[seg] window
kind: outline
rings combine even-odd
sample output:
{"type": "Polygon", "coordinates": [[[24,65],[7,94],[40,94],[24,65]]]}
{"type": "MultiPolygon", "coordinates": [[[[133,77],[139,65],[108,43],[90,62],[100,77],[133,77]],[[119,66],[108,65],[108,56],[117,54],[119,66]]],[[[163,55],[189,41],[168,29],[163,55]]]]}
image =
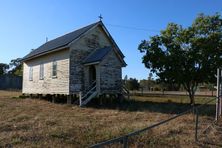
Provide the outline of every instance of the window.
{"type": "Polygon", "coordinates": [[[52,66],[52,77],[55,78],[57,77],[57,62],[55,61],[53,61],[52,66]]]}
{"type": "Polygon", "coordinates": [[[33,67],[30,67],[29,70],[29,80],[32,81],[33,79],[33,67]]]}
{"type": "Polygon", "coordinates": [[[40,68],[39,79],[42,80],[44,79],[44,65],[42,64],[40,64],[40,68]]]}

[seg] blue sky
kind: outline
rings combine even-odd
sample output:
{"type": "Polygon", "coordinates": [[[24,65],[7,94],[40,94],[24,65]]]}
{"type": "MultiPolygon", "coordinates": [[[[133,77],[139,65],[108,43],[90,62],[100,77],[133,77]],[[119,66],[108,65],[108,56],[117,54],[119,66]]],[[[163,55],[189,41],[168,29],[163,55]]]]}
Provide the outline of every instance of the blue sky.
{"type": "Polygon", "coordinates": [[[222,1],[210,0],[129,0],[50,0],[0,0],[0,63],[9,63],[11,59],[22,57],[45,42],[46,36],[50,40],[84,26],[97,21],[100,14],[104,17],[103,22],[126,57],[125,60],[128,65],[127,67],[123,69],[123,77],[126,75],[139,79],[146,79],[148,76],[149,70],[145,68],[141,61],[142,56],[137,49],[139,42],[144,39],[149,39],[150,36],[158,34],[160,30],[165,28],[169,22],[174,22],[188,27],[199,13],[204,13],[209,15],[213,15],[217,12],[222,12],[222,1]],[[127,26],[125,27],[115,27],[117,26],[127,26]],[[144,29],[142,30],[136,28],[138,28],[144,29]]]}

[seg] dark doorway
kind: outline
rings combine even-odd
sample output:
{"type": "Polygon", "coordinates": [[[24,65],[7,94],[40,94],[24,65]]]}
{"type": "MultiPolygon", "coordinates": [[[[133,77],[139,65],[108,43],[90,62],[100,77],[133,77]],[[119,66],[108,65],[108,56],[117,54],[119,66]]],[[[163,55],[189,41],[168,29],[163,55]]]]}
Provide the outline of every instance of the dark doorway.
{"type": "Polygon", "coordinates": [[[96,69],[94,65],[91,65],[89,68],[89,82],[90,84],[96,80],[96,69]]]}

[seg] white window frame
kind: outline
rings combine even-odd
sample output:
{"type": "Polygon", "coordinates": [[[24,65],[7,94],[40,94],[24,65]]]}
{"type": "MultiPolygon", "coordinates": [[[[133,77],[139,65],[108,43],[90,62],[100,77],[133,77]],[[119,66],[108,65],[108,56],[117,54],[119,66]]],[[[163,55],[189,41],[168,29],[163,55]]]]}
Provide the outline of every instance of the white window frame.
{"type": "Polygon", "coordinates": [[[39,78],[39,80],[43,80],[44,78],[44,64],[40,64],[39,78]]]}
{"type": "Polygon", "coordinates": [[[31,65],[29,68],[29,81],[33,81],[33,67],[31,65]]]}
{"type": "Polygon", "coordinates": [[[52,78],[57,78],[57,67],[58,69],[57,65],[57,61],[55,59],[52,63],[52,78]]]}

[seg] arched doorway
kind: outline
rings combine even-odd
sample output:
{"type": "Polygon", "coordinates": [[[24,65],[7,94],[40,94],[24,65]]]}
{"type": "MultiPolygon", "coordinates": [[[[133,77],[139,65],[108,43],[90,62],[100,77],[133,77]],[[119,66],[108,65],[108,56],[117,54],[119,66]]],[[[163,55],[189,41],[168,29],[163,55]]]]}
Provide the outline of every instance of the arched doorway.
{"type": "Polygon", "coordinates": [[[89,66],[89,84],[92,84],[96,79],[96,69],[94,65],[90,65],[92,66],[89,66]]]}

